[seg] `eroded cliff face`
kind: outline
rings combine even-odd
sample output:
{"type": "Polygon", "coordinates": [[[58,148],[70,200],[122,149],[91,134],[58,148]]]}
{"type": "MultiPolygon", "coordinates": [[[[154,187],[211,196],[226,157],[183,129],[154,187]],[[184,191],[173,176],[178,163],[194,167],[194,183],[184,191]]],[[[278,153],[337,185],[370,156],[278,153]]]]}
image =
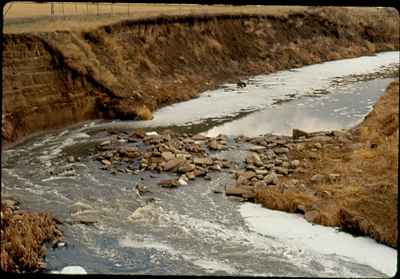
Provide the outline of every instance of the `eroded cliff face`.
{"type": "Polygon", "coordinates": [[[85,120],[99,118],[117,118],[122,119],[151,118],[150,111],[167,104],[189,99],[202,91],[241,77],[276,71],[336,59],[364,55],[379,51],[399,49],[398,15],[388,14],[375,19],[368,17],[355,17],[338,8],[318,9],[312,12],[282,16],[230,15],[163,17],[142,20],[126,21],[87,32],[73,32],[69,31],[29,34],[5,34],[3,39],[3,73],[2,142],[10,142],[34,132],[46,129],[59,127],[85,120]]]}

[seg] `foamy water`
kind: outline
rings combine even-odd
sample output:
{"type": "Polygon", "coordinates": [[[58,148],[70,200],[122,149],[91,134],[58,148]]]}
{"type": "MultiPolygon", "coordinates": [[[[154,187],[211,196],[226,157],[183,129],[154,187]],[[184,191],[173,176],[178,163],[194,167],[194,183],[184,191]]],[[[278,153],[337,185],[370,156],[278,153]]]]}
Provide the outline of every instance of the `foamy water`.
{"type": "Polygon", "coordinates": [[[368,237],[354,237],[348,233],[338,232],[335,228],[322,226],[309,223],[300,214],[291,214],[279,211],[267,209],[258,204],[246,203],[240,207],[240,212],[248,225],[255,232],[273,237],[278,241],[288,245],[288,246],[311,250],[317,253],[328,255],[336,255],[348,258],[358,263],[368,265],[384,273],[390,277],[394,276],[397,271],[397,250],[378,243],[374,240],[368,237]]]}

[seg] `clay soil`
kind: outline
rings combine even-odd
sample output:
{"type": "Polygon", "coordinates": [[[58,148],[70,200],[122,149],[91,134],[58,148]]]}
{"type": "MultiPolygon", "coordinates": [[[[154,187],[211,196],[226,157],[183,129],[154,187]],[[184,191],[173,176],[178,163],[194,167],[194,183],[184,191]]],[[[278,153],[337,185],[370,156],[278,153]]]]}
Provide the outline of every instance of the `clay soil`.
{"type": "Polygon", "coordinates": [[[383,243],[397,248],[398,158],[398,144],[399,128],[398,124],[399,102],[399,81],[390,84],[385,93],[379,100],[372,111],[360,125],[348,131],[336,132],[339,140],[326,142],[321,138],[315,138],[304,144],[298,145],[289,152],[289,158],[300,160],[304,167],[303,172],[297,172],[290,178],[283,179],[281,184],[271,187],[257,190],[256,200],[266,207],[291,212],[303,213],[308,221],[319,224],[330,226],[337,226],[356,235],[367,235],[383,243]],[[302,187],[292,187],[293,179],[298,180],[296,184],[302,187]]]}

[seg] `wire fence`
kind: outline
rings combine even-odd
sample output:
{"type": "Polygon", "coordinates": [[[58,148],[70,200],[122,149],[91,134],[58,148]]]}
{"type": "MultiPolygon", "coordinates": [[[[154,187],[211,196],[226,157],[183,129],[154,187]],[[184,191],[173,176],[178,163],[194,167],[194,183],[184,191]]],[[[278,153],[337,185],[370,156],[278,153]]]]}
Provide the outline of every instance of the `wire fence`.
{"type": "Polygon", "coordinates": [[[3,9],[3,14],[4,18],[28,17],[43,16],[50,16],[54,17],[61,16],[84,15],[109,15],[111,16],[124,14],[129,15],[134,11],[135,3],[112,3],[102,2],[98,3],[88,2],[47,2],[43,3],[31,2],[8,2],[3,9]]]}

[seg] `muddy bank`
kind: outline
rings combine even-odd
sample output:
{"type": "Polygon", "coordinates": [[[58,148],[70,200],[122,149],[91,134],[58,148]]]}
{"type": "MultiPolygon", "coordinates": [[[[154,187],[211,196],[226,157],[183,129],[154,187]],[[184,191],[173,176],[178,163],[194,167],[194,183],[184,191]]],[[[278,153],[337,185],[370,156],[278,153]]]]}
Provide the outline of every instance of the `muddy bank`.
{"type": "Polygon", "coordinates": [[[230,80],[235,80],[241,77],[276,71],[335,59],[365,55],[380,51],[398,49],[398,15],[381,13],[375,18],[373,12],[356,17],[349,10],[338,8],[311,9],[307,12],[276,16],[248,15],[206,15],[166,17],[126,21],[85,32],[70,31],[29,34],[5,34],[3,42],[3,93],[2,142],[10,142],[39,130],[59,127],[85,120],[98,118],[149,119],[152,111],[161,106],[192,98],[200,92],[230,80]]]}
{"type": "Polygon", "coordinates": [[[57,227],[57,222],[47,213],[28,212],[19,208],[18,202],[10,199],[2,199],[1,204],[1,271],[18,273],[25,272],[35,272],[42,271],[46,266],[43,258],[47,255],[47,251],[46,244],[52,248],[62,245],[63,235],[57,227]]]}

